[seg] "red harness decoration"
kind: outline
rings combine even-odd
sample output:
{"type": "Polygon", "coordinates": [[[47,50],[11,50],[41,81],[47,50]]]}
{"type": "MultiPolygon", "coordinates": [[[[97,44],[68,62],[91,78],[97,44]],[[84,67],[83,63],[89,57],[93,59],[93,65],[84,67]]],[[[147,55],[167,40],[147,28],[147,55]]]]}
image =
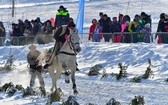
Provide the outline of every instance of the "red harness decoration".
{"type": "Polygon", "coordinates": [[[65,34],[65,42],[66,40],[68,44],[70,48],[71,50],[72,48],[70,44],[70,35],[65,34]]]}
{"type": "Polygon", "coordinates": [[[68,42],[70,42],[70,35],[65,34],[65,40],[68,42]]]}

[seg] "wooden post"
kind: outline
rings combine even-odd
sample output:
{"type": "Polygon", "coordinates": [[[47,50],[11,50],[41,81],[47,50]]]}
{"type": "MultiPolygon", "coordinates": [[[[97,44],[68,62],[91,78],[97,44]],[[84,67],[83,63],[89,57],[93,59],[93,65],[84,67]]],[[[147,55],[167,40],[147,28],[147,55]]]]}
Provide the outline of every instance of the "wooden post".
{"type": "Polygon", "coordinates": [[[12,17],[14,17],[14,14],[15,2],[16,1],[12,0],[12,17]]]}
{"type": "Polygon", "coordinates": [[[128,12],[130,3],[130,0],[128,2],[126,13],[127,16],[128,12]]]}

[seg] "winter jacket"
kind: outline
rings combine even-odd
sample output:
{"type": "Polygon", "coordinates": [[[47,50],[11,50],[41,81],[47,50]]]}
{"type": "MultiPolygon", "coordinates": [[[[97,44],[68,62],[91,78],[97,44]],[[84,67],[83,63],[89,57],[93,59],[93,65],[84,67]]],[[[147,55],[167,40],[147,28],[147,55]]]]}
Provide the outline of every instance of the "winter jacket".
{"type": "Polygon", "coordinates": [[[50,20],[49,20],[47,21],[46,21],[44,25],[43,32],[46,34],[52,34],[53,29],[52,24],[50,20]]]}
{"type": "Polygon", "coordinates": [[[41,53],[37,50],[33,51],[32,52],[30,51],[27,55],[27,61],[29,65],[37,65],[38,64],[37,59],[40,54],[41,53]]]}
{"type": "Polygon", "coordinates": [[[95,42],[100,42],[100,41],[102,38],[102,30],[100,28],[96,28],[94,29],[93,40],[95,42]]]}
{"type": "Polygon", "coordinates": [[[55,23],[55,27],[57,27],[57,28],[63,25],[67,25],[67,24],[69,21],[69,16],[70,18],[68,11],[67,10],[63,10],[63,11],[58,10],[56,14],[55,23]]]}
{"type": "Polygon", "coordinates": [[[106,19],[108,20],[103,20],[102,23],[102,29],[103,27],[102,32],[105,33],[109,33],[110,31],[110,25],[111,19],[109,18],[106,19]]]}
{"type": "Polygon", "coordinates": [[[0,28],[0,37],[4,37],[4,31],[5,31],[1,26],[0,28]]]}
{"type": "Polygon", "coordinates": [[[151,33],[151,29],[149,28],[145,28],[140,31],[140,32],[144,33],[144,42],[146,43],[150,43],[151,33]]]}
{"type": "Polygon", "coordinates": [[[110,29],[111,33],[120,32],[121,32],[121,27],[120,23],[116,22],[115,23],[113,22],[110,27],[110,29]]]}
{"type": "Polygon", "coordinates": [[[135,23],[137,22],[133,21],[129,24],[128,29],[128,31],[131,32],[135,32],[136,30],[135,23]]]}
{"type": "Polygon", "coordinates": [[[97,24],[92,24],[90,27],[88,40],[89,40],[93,39],[93,35],[96,25],[97,24]]]}
{"type": "Polygon", "coordinates": [[[23,36],[23,35],[20,28],[17,26],[13,28],[12,36],[17,37],[23,36]]]}

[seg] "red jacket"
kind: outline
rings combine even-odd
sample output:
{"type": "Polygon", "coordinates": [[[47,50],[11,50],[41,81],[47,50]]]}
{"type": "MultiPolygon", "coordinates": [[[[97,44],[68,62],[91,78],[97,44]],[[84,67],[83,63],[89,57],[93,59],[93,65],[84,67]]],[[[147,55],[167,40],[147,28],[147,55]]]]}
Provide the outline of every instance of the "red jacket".
{"type": "Polygon", "coordinates": [[[93,39],[93,35],[96,25],[97,24],[92,24],[90,27],[89,35],[88,40],[93,39]]]}

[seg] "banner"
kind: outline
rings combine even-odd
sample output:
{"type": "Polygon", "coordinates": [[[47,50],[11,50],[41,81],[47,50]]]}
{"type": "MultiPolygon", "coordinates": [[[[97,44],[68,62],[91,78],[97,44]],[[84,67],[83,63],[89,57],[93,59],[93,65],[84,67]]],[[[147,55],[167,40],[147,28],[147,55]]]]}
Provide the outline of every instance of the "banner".
{"type": "Polygon", "coordinates": [[[78,14],[76,22],[76,28],[77,28],[80,35],[82,37],[83,30],[84,16],[84,0],[79,0],[79,9],[78,7],[79,11],[78,9],[78,14]]]}

